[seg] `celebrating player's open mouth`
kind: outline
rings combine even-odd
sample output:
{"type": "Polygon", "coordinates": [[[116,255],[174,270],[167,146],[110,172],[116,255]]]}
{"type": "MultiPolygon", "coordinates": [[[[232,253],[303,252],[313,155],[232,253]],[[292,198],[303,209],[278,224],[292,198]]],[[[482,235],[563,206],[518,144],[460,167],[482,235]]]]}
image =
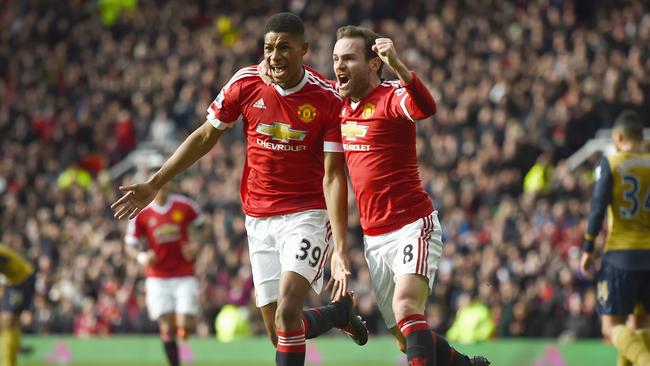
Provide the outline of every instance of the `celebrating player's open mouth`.
{"type": "Polygon", "coordinates": [[[281,78],[286,76],[286,71],[287,73],[288,67],[285,65],[271,65],[271,70],[274,78],[281,78]]]}
{"type": "Polygon", "coordinates": [[[347,75],[343,74],[338,74],[336,75],[339,88],[339,90],[347,90],[350,84],[350,82],[349,84],[350,79],[347,75]]]}

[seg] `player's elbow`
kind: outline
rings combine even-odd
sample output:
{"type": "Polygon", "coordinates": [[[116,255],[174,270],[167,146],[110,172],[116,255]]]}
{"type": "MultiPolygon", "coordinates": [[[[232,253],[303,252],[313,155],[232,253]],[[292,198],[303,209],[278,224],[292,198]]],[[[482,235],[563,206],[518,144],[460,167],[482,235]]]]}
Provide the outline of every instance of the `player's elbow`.
{"type": "Polygon", "coordinates": [[[326,192],[330,190],[346,188],[347,187],[345,171],[342,166],[341,169],[330,169],[326,170],[323,179],[323,188],[326,192]]]}
{"type": "Polygon", "coordinates": [[[203,125],[190,135],[192,145],[210,149],[216,144],[219,138],[224,131],[213,127],[210,123],[206,121],[203,125]]]}
{"type": "Polygon", "coordinates": [[[326,192],[328,192],[335,184],[337,180],[336,181],[336,176],[332,175],[325,174],[323,178],[323,190],[326,192]]]}
{"type": "Polygon", "coordinates": [[[436,112],[437,110],[437,106],[434,100],[431,97],[431,100],[426,103],[425,102],[423,106],[421,109],[424,116],[423,118],[429,118],[433,116],[436,112]]]}
{"type": "Polygon", "coordinates": [[[429,117],[433,116],[437,111],[437,106],[435,102],[435,101],[432,100],[432,104],[431,104],[429,117]]]}
{"type": "Polygon", "coordinates": [[[415,120],[423,120],[432,117],[436,112],[436,107],[435,103],[429,104],[431,103],[418,103],[417,106],[416,110],[417,112],[413,115],[412,119],[415,120]]]}

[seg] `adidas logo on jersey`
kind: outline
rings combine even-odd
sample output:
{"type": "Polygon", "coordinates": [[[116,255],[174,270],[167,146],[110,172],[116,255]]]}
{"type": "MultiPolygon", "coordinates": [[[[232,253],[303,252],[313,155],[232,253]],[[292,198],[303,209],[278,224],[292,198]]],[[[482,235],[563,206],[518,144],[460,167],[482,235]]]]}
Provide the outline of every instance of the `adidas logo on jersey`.
{"type": "Polygon", "coordinates": [[[265,103],[264,102],[262,98],[258,99],[252,106],[260,109],[266,109],[265,103]]]}

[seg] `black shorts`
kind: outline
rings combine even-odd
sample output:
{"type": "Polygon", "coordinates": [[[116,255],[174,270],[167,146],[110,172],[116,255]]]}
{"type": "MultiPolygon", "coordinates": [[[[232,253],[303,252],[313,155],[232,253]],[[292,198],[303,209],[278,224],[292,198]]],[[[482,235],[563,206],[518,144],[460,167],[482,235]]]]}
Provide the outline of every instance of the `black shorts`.
{"type": "Polygon", "coordinates": [[[0,310],[3,312],[10,312],[16,314],[20,314],[22,311],[30,309],[32,306],[35,290],[35,274],[33,274],[21,283],[17,285],[8,286],[6,287],[0,310]]]}
{"type": "Polygon", "coordinates": [[[618,268],[604,261],[597,277],[597,294],[598,304],[597,308],[600,315],[611,315],[626,316],[633,313],[634,308],[637,303],[643,304],[646,309],[650,309],[650,271],[627,270],[618,268]]]}

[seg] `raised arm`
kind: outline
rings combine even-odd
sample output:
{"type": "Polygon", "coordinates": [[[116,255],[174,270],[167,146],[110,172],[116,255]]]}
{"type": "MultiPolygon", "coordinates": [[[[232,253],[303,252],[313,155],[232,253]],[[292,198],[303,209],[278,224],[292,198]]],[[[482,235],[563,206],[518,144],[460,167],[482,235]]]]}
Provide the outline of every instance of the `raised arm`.
{"type": "Polygon", "coordinates": [[[401,84],[407,92],[399,95],[399,108],[395,110],[401,115],[413,121],[430,117],[436,112],[436,103],[428,89],[415,73],[409,70],[398,57],[395,47],[391,39],[387,38],[380,38],[376,40],[373,49],[379,56],[384,63],[397,75],[400,80],[401,84]]]}
{"type": "Polygon", "coordinates": [[[408,84],[412,79],[412,74],[401,61],[398,56],[392,40],[388,38],[378,38],[375,42],[375,44],[372,48],[374,52],[378,54],[381,59],[398,77],[404,84],[408,84]]]}

